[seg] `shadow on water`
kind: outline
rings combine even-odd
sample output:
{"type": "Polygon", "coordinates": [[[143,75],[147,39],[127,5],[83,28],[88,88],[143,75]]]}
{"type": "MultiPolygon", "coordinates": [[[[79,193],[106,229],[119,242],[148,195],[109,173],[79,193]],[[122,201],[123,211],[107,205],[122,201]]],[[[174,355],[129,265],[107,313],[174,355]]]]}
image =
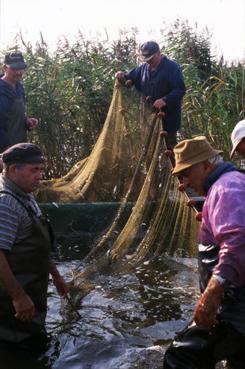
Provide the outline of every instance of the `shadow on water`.
{"type": "MultiPolygon", "coordinates": [[[[51,284],[49,288],[47,330],[51,337],[50,345],[45,354],[37,359],[26,353],[15,353],[7,352],[1,353],[1,369],[120,369],[136,368],[147,369],[160,368],[159,355],[152,359],[156,364],[149,363],[149,358],[145,360],[141,354],[143,349],[158,345],[164,348],[174,336],[176,332],[183,328],[191,315],[198,292],[195,260],[188,259],[188,267],[183,259],[178,260],[163,257],[156,260],[144,262],[141,266],[113,271],[107,268],[103,272],[94,274],[84,293],[84,288],[72,291],[71,298],[72,305],[60,298],[51,284]]],[[[81,270],[87,266],[85,264],[81,265],[81,256],[78,248],[74,247],[69,255],[61,250],[61,257],[58,263],[58,268],[67,280],[71,280],[71,272],[79,265],[81,270]]],[[[162,350],[160,358],[164,354],[162,350]]]]}

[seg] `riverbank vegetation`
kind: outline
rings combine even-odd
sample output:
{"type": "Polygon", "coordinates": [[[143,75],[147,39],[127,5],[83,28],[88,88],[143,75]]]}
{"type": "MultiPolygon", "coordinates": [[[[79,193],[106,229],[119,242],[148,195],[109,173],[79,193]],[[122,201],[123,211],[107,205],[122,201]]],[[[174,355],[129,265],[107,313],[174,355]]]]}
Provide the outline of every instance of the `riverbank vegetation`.
{"type": "MultiPolygon", "coordinates": [[[[24,81],[26,92],[28,114],[39,118],[40,124],[32,139],[44,149],[48,159],[48,167],[47,176],[52,177],[59,177],[68,171],[74,163],[88,155],[93,147],[101,130],[110,104],[114,81],[114,75],[117,70],[128,70],[139,63],[138,56],[139,44],[137,40],[137,31],[133,30],[126,32],[122,32],[121,36],[117,41],[87,39],[80,33],[74,43],[64,39],[58,42],[56,50],[51,53],[45,41],[41,38],[34,47],[19,35],[13,49],[17,48],[22,50],[29,66],[24,81]]],[[[230,134],[235,124],[245,117],[244,98],[244,62],[229,64],[222,59],[218,60],[211,52],[210,46],[211,36],[207,30],[200,34],[186,23],[176,21],[169,30],[162,30],[162,40],[158,40],[165,54],[180,64],[184,74],[187,90],[183,103],[183,124],[182,135],[187,138],[193,135],[205,134],[217,147],[222,148],[227,158],[231,146],[230,141],[230,134]]]]}

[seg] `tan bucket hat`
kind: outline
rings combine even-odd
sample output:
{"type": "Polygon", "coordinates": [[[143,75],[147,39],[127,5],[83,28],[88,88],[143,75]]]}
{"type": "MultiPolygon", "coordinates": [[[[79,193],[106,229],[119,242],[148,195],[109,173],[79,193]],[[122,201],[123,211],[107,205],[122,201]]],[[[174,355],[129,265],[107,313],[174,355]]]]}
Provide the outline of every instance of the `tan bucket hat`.
{"type": "Polygon", "coordinates": [[[207,140],[205,136],[199,136],[192,139],[187,139],[182,141],[175,146],[173,152],[174,150],[176,164],[174,168],[172,174],[176,174],[196,164],[211,158],[222,153],[222,151],[213,149],[207,140]]]}

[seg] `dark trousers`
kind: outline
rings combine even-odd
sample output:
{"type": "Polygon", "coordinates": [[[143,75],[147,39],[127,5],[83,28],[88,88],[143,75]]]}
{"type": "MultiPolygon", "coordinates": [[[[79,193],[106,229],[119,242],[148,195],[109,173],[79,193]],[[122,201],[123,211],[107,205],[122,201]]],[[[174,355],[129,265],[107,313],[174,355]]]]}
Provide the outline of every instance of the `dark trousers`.
{"type": "Polygon", "coordinates": [[[167,136],[165,137],[166,145],[168,150],[173,150],[174,147],[177,143],[177,132],[175,131],[171,131],[173,132],[168,132],[167,136]]]}
{"type": "Polygon", "coordinates": [[[163,365],[163,369],[215,369],[215,364],[223,360],[227,360],[231,369],[245,369],[245,337],[230,326],[223,323],[220,323],[211,330],[203,329],[196,326],[191,327],[180,333],[166,351],[163,365]]]}

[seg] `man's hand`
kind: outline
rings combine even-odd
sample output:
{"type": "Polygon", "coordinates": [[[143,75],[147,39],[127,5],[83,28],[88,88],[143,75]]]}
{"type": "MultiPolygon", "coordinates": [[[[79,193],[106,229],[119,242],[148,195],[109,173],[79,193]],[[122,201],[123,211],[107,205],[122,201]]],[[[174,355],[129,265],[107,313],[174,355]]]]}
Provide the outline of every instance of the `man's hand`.
{"type": "Polygon", "coordinates": [[[184,192],[188,186],[187,185],[183,183],[179,183],[178,185],[178,189],[180,192],[184,192]]]}
{"type": "Polygon", "coordinates": [[[35,315],[35,307],[33,302],[29,296],[23,291],[20,295],[16,297],[12,300],[14,308],[16,312],[15,316],[17,319],[29,321],[33,319],[35,315]]]}
{"type": "Polygon", "coordinates": [[[164,106],[165,108],[166,104],[165,100],[161,99],[157,99],[153,104],[153,108],[154,106],[155,108],[161,110],[164,106]]]}
{"type": "Polygon", "coordinates": [[[115,77],[120,83],[124,83],[127,88],[131,88],[133,85],[134,84],[132,80],[125,80],[124,82],[125,73],[121,71],[117,71],[119,72],[116,72],[115,77]]]}
{"type": "Polygon", "coordinates": [[[54,263],[50,260],[49,263],[49,271],[52,277],[53,281],[54,284],[59,294],[64,297],[68,295],[69,291],[69,287],[60,274],[54,263]]]}
{"type": "Polygon", "coordinates": [[[198,302],[194,312],[193,319],[195,321],[196,325],[202,327],[207,328],[211,328],[216,322],[216,318],[218,310],[219,309],[224,292],[224,287],[215,279],[216,278],[212,276],[204,292],[198,302]]]}
{"type": "Polygon", "coordinates": [[[11,298],[16,313],[15,316],[17,319],[26,320],[32,320],[35,314],[35,309],[34,304],[30,297],[25,292],[20,284],[16,279],[11,269],[10,268],[6,258],[4,250],[0,250],[0,280],[6,291],[11,298]]]}
{"type": "Polygon", "coordinates": [[[27,118],[26,120],[26,124],[28,128],[28,130],[31,130],[37,127],[38,123],[38,119],[34,118],[27,118]]]}
{"type": "Polygon", "coordinates": [[[124,78],[125,74],[125,73],[121,71],[117,71],[119,72],[116,72],[115,77],[116,78],[120,81],[124,78]]]}
{"type": "Polygon", "coordinates": [[[60,296],[66,297],[68,295],[69,291],[69,287],[68,285],[60,275],[53,277],[53,282],[60,296]]]}
{"type": "Polygon", "coordinates": [[[133,85],[133,81],[131,80],[127,80],[125,81],[125,85],[127,88],[131,88],[133,85]]]}

